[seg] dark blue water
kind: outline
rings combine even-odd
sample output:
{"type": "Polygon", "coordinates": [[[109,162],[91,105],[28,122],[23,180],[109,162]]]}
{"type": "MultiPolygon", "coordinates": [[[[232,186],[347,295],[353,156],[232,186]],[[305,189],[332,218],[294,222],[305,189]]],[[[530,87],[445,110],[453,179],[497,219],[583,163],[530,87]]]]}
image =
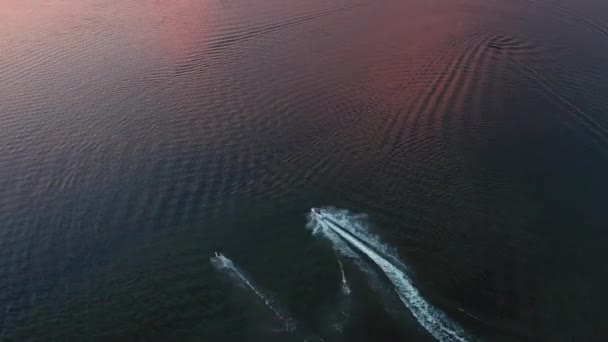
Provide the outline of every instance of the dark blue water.
{"type": "Polygon", "coordinates": [[[367,341],[432,340],[437,337],[403,302],[390,277],[368,256],[351,246],[357,256],[343,256],[335,245],[310,230],[309,208],[318,206],[342,208],[348,224],[361,225],[385,247],[380,254],[398,264],[425,302],[473,340],[608,340],[604,311],[607,303],[608,210],[608,4],[598,0],[532,0],[336,1],[138,0],[30,1],[4,0],[0,5],[0,340],[151,340],[244,341],[367,341]],[[243,278],[209,260],[219,250],[238,266],[243,278]],[[352,290],[345,300],[339,259],[352,290]],[[262,297],[241,281],[248,278],[262,297]]]}

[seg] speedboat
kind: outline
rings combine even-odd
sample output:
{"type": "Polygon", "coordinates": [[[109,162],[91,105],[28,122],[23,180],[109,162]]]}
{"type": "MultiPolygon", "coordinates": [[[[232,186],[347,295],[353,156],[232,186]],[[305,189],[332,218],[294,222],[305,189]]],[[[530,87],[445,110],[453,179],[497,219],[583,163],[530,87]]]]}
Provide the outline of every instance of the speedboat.
{"type": "Polygon", "coordinates": [[[317,218],[322,220],[325,219],[325,215],[324,214],[320,208],[315,208],[314,206],[311,210],[312,214],[317,218]]]}

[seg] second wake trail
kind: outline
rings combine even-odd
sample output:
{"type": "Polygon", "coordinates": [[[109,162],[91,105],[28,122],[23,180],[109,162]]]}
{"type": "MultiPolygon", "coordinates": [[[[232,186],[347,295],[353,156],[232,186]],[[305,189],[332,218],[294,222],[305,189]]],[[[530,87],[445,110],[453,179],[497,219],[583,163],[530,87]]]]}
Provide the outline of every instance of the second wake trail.
{"type": "Polygon", "coordinates": [[[339,265],[341,275],[342,291],[344,295],[350,295],[351,291],[347,281],[342,262],[336,252],[336,259],[339,265]]]}
{"type": "Polygon", "coordinates": [[[216,252],[214,256],[210,260],[211,264],[219,271],[225,273],[233,279],[237,281],[239,285],[245,287],[258,297],[264,304],[282,323],[286,332],[294,332],[296,328],[295,322],[278,308],[267,295],[262,292],[245,274],[245,273],[238,268],[233,261],[222,254],[223,253],[216,252]]]}

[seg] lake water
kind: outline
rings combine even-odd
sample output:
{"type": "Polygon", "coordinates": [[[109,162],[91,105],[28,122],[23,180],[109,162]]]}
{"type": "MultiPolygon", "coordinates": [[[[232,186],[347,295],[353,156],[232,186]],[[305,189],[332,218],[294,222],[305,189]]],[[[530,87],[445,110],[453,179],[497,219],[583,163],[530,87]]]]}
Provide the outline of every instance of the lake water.
{"type": "Polygon", "coordinates": [[[608,3],[603,0],[379,0],[257,0],[4,0],[0,5],[0,340],[376,341],[477,340],[502,341],[608,340],[605,309],[608,303],[608,177],[608,3]],[[321,207],[338,225],[310,215],[310,207],[321,207]]]}

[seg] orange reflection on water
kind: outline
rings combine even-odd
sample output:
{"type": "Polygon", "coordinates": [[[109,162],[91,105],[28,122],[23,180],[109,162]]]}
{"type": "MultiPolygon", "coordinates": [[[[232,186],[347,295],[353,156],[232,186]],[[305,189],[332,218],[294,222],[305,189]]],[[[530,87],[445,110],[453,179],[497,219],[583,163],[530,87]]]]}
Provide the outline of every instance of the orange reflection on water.
{"type": "Polygon", "coordinates": [[[211,7],[207,1],[181,0],[173,1],[146,1],[140,4],[145,10],[149,17],[150,25],[154,26],[156,35],[154,38],[159,45],[159,52],[168,56],[173,60],[180,60],[188,56],[193,53],[193,49],[199,49],[205,45],[205,40],[208,35],[208,29],[207,25],[211,7]]]}

